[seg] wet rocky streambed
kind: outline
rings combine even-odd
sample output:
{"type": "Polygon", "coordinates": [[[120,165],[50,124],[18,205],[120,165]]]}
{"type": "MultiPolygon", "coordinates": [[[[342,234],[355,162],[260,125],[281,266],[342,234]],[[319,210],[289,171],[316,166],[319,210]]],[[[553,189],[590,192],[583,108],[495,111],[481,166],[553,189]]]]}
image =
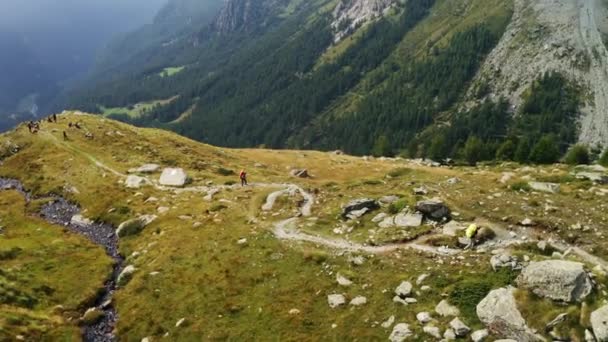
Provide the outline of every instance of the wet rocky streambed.
{"type": "MultiPolygon", "coordinates": [[[[85,222],[71,219],[80,213],[80,208],[64,199],[56,196],[50,196],[52,200],[41,208],[40,215],[47,222],[65,227],[70,231],[85,237],[94,243],[105,248],[106,252],[114,261],[114,265],[112,273],[94,304],[96,308],[104,313],[103,317],[94,324],[85,326],[83,330],[83,340],[87,342],[103,342],[116,340],[113,332],[118,316],[112,302],[113,295],[117,287],[116,282],[123,267],[124,259],[118,252],[118,237],[113,226],[106,224],[85,222]]],[[[23,194],[28,203],[34,196],[24,188],[22,183],[16,180],[0,178],[0,191],[7,190],[15,190],[23,194]]]]}

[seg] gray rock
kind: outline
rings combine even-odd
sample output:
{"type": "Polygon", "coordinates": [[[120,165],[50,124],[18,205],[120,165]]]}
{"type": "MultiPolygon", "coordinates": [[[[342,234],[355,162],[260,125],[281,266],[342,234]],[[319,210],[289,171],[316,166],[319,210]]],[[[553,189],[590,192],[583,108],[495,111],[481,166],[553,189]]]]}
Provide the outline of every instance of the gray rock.
{"type": "Polygon", "coordinates": [[[137,189],[145,185],[146,185],[147,181],[145,178],[133,175],[130,175],[126,178],[125,183],[125,187],[133,189],[137,189]]]}
{"type": "Polygon", "coordinates": [[[379,202],[383,204],[391,204],[396,202],[400,199],[398,196],[394,195],[387,195],[389,196],[384,196],[379,199],[379,202]]]}
{"type": "Polygon", "coordinates": [[[405,213],[401,213],[397,215],[396,215],[394,219],[395,226],[403,228],[412,227],[418,227],[422,225],[423,217],[423,215],[418,213],[412,214],[405,213]]]}
{"type": "Polygon", "coordinates": [[[379,223],[383,221],[383,220],[389,215],[385,213],[381,213],[377,215],[371,220],[374,223],[379,223]]]}
{"type": "Polygon", "coordinates": [[[590,294],[593,288],[593,284],[582,263],[560,260],[547,260],[549,261],[531,262],[528,266],[524,268],[517,280],[519,286],[530,290],[539,296],[566,302],[580,302],[590,294]]]}
{"type": "Polygon", "coordinates": [[[377,201],[372,199],[367,198],[364,198],[351,201],[344,206],[343,205],[342,216],[345,220],[351,212],[358,211],[363,209],[367,209],[367,211],[371,211],[379,208],[380,207],[377,201]]]}
{"type": "Polygon", "coordinates": [[[453,329],[449,328],[447,328],[443,335],[444,339],[448,341],[453,340],[455,340],[457,336],[456,335],[453,329]]]}
{"type": "Polygon", "coordinates": [[[450,218],[450,209],[446,206],[444,202],[438,199],[433,199],[429,200],[417,202],[416,209],[420,212],[427,218],[432,220],[439,221],[450,218]]]}
{"type": "Polygon", "coordinates": [[[128,266],[124,268],[122,272],[119,275],[117,279],[117,285],[118,287],[122,287],[126,285],[132,278],[134,273],[135,273],[136,269],[133,265],[128,265],[128,266]]]}
{"type": "Polygon", "coordinates": [[[432,326],[428,325],[430,326],[424,326],[423,328],[423,332],[438,339],[441,339],[441,335],[440,330],[438,327],[432,326]]]}
{"type": "Polygon", "coordinates": [[[406,298],[407,297],[411,294],[412,290],[413,287],[411,283],[407,281],[403,281],[395,290],[395,294],[400,297],[402,298],[406,298]]]}
{"type": "Polygon", "coordinates": [[[608,305],[604,305],[591,313],[590,320],[594,335],[598,342],[603,342],[608,341],[608,305]]]}
{"type": "Polygon", "coordinates": [[[160,185],[175,187],[182,187],[186,184],[187,180],[187,175],[183,169],[179,168],[165,168],[163,171],[159,180],[160,185]]]}
{"type": "Polygon", "coordinates": [[[427,195],[428,192],[426,188],[424,187],[417,187],[419,188],[414,188],[413,191],[415,195],[427,195]]]}
{"type": "Polygon", "coordinates": [[[355,306],[359,306],[363,305],[367,303],[367,298],[363,296],[357,296],[350,301],[350,305],[355,306]]]}
{"type": "Polygon", "coordinates": [[[387,329],[392,326],[395,320],[395,316],[393,315],[391,315],[388,319],[381,324],[382,327],[386,329],[387,329]]]}
{"type": "Polygon", "coordinates": [[[126,221],[120,224],[115,233],[120,237],[122,237],[139,234],[144,228],[155,220],[156,220],[157,216],[153,215],[142,215],[140,217],[126,221]]]}
{"type": "Polygon", "coordinates": [[[292,177],[305,178],[310,178],[310,176],[307,169],[295,169],[291,170],[290,174],[292,177]]]}
{"type": "Polygon", "coordinates": [[[390,217],[386,217],[377,225],[381,228],[387,228],[394,227],[395,225],[395,217],[393,216],[388,216],[390,217]]]}
{"type": "Polygon", "coordinates": [[[371,210],[367,208],[363,208],[359,210],[354,210],[350,212],[347,216],[347,218],[354,220],[361,218],[363,216],[371,210]]]}
{"type": "Polygon", "coordinates": [[[156,164],[145,164],[137,168],[133,168],[128,170],[128,173],[153,173],[157,172],[160,168],[160,166],[156,164]]]}
{"type": "Polygon", "coordinates": [[[465,230],[465,226],[460,223],[461,222],[454,221],[450,221],[444,225],[442,229],[442,233],[445,235],[452,236],[458,236],[465,230]]]}
{"type": "Polygon", "coordinates": [[[396,325],[395,325],[389,337],[389,341],[394,342],[402,342],[404,341],[411,336],[412,336],[412,333],[410,329],[408,324],[404,323],[400,323],[396,325]]]}
{"type": "Polygon", "coordinates": [[[336,308],[345,304],[346,302],[346,298],[341,294],[332,294],[327,296],[328,303],[331,309],[332,308],[336,308]]]}
{"type": "Polygon", "coordinates": [[[446,300],[442,300],[435,308],[435,312],[439,314],[439,315],[443,317],[452,316],[456,316],[460,315],[460,312],[458,308],[449,304],[446,300]]]}
{"type": "Polygon", "coordinates": [[[464,337],[468,335],[471,330],[468,326],[463,323],[458,317],[456,317],[450,322],[450,326],[453,330],[457,337],[464,337]]]}
{"type": "Polygon", "coordinates": [[[473,342],[481,342],[485,340],[489,335],[489,333],[487,329],[481,329],[483,330],[478,330],[474,332],[471,334],[471,338],[473,342]]]}
{"type": "Polygon", "coordinates": [[[608,176],[602,173],[592,172],[578,172],[580,173],[576,173],[576,178],[581,179],[589,180],[595,183],[605,185],[603,184],[608,184],[608,176]]]}
{"type": "Polygon", "coordinates": [[[420,323],[425,324],[431,321],[432,319],[432,318],[429,312],[421,312],[416,315],[416,316],[417,319],[420,323]]]}
{"type": "Polygon", "coordinates": [[[352,281],[338,273],[336,276],[336,281],[337,281],[339,285],[344,286],[348,286],[352,285],[352,281]]]}
{"type": "Polygon", "coordinates": [[[558,193],[560,190],[560,185],[555,183],[537,182],[529,182],[529,185],[533,190],[542,192],[551,193],[558,193]]]}
{"type": "Polygon", "coordinates": [[[499,254],[491,256],[490,263],[494,271],[496,271],[500,268],[507,267],[513,269],[520,269],[521,267],[518,261],[517,257],[507,254],[499,254]]]}
{"type": "Polygon", "coordinates": [[[518,341],[543,341],[528,328],[524,319],[517,307],[515,298],[513,294],[514,288],[501,288],[491,291],[477,306],[476,311],[479,319],[488,329],[494,335],[512,338],[518,341]]]}
{"type": "Polygon", "coordinates": [[[77,214],[72,217],[70,221],[70,224],[83,227],[90,226],[94,222],[90,220],[79,214],[77,214]]]}
{"type": "Polygon", "coordinates": [[[551,330],[558,325],[564,322],[568,316],[568,313],[562,313],[560,314],[545,326],[546,331],[550,331],[551,330]]]}
{"type": "Polygon", "coordinates": [[[597,342],[597,341],[593,333],[588,329],[586,329],[585,332],[585,342],[597,342]]]}

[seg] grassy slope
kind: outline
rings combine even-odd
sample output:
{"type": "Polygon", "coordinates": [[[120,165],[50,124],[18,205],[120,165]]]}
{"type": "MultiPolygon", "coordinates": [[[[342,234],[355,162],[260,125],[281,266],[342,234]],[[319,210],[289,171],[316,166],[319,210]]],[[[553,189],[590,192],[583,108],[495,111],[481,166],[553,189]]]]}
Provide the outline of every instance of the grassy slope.
{"type": "Polygon", "coordinates": [[[0,255],[4,255],[0,260],[0,340],[10,340],[19,334],[28,340],[51,339],[72,340],[79,337],[79,330],[74,324],[67,321],[68,318],[78,318],[87,307],[87,303],[94,299],[98,290],[111,270],[111,260],[105,256],[103,249],[93,245],[84,239],[34,217],[21,194],[12,191],[0,193],[0,224],[5,231],[0,236],[0,255]],[[6,256],[7,251],[16,251],[14,256],[6,256]],[[61,310],[55,309],[59,305],[63,306],[61,310]]]}
{"type": "MultiPolygon", "coordinates": [[[[147,187],[137,190],[125,189],[119,182],[121,177],[93,163],[98,161],[122,173],[147,161],[185,168],[193,180],[193,185],[232,183],[237,176],[223,176],[226,170],[248,169],[251,182],[295,182],[318,194],[313,213],[318,219],[301,221],[302,229],[333,237],[332,229],[341,223],[336,217],[340,206],[352,198],[402,193],[410,204],[417,199],[411,194],[414,187],[424,184],[431,192],[429,196],[443,197],[463,220],[488,220],[506,226],[499,220],[506,215],[510,224],[529,217],[548,227],[559,227],[561,236],[569,240],[573,232],[566,228],[577,222],[590,222],[594,230],[575,232],[579,243],[602,254],[601,246],[607,242],[603,233],[606,228],[605,206],[600,198],[584,190],[591,185],[565,177],[566,167],[546,168],[519,173],[510,183],[516,183],[526,176],[564,182],[562,193],[554,195],[515,192],[496,181],[507,167],[436,169],[421,167],[401,161],[365,161],[360,158],[309,151],[232,150],[212,147],[159,130],[134,128],[114,121],[86,115],[61,115],[58,124],[43,124],[43,131],[34,137],[23,127],[0,137],[0,147],[9,141],[22,147],[20,152],[4,160],[0,175],[18,178],[37,193],[60,192],[81,204],[87,216],[118,223],[137,214],[154,214],[158,205],[172,208],[138,235],[122,239],[120,248],[125,257],[139,251],[139,257],[129,257],[127,262],[137,266],[135,277],[115,298],[120,316],[118,332],[123,340],[137,340],[147,336],[161,336],[168,332],[172,339],[189,340],[200,338],[228,340],[384,340],[390,332],[378,325],[390,315],[395,315],[398,322],[408,322],[419,335],[422,327],[414,323],[416,312],[432,309],[446,292],[460,303],[465,321],[474,327],[479,327],[472,308],[480,298],[461,295],[457,286],[468,281],[485,289],[505,285],[513,278],[490,272],[487,254],[463,254],[464,259],[434,257],[409,251],[401,251],[369,258],[363,266],[353,266],[348,261],[348,255],[312,245],[277,241],[270,232],[273,223],[295,210],[294,200],[282,199],[274,213],[260,213],[260,205],[270,190],[265,188],[223,190],[212,203],[204,201],[199,193],[174,194],[147,187]],[[421,273],[430,273],[431,293],[417,296],[420,303],[406,307],[391,302],[393,289],[403,280],[414,281],[421,273]],[[369,301],[364,307],[329,309],[325,295],[342,292],[349,298],[363,294],[369,301]],[[67,121],[78,121],[96,136],[91,140],[84,138],[84,131],[69,130],[69,142],[60,141],[61,131],[67,128],[67,121]],[[295,179],[286,176],[292,167],[306,167],[315,178],[295,179]],[[334,280],[337,272],[347,275],[356,283],[350,287],[339,287],[334,280]],[[560,210],[547,216],[542,210],[548,199],[560,210]],[[454,186],[444,182],[452,176],[462,180],[454,186]],[[186,324],[178,329],[174,323],[186,317],[186,324]],[[242,237],[249,241],[244,246],[236,243],[242,237]],[[158,198],[156,203],[145,202],[151,196],[158,198]],[[226,208],[217,212],[219,199],[226,208]],[[289,310],[300,309],[300,314],[290,315],[289,310]],[[74,186],[80,193],[65,193],[74,186]],[[109,215],[111,208],[123,208],[109,215]],[[398,177],[387,178],[389,172],[398,177]]],[[[339,236],[365,242],[370,229],[369,216],[350,234],[339,236]]],[[[536,258],[533,250],[522,250],[536,258]]],[[[448,320],[443,319],[438,324],[445,327],[448,320]]]]}

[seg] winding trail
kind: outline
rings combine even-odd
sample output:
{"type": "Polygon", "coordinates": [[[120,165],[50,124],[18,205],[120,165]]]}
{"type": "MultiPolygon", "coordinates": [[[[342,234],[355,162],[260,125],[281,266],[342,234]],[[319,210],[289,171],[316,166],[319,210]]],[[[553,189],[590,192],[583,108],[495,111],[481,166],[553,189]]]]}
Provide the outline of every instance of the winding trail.
{"type": "MultiPolygon", "coordinates": [[[[88,342],[112,342],[117,340],[113,332],[118,319],[118,315],[112,303],[113,295],[117,288],[116,281],[123,268],[124,259],[118,251],[118,238],[112,225],[97,223],[77,224],[72,222],[72,218],[80,213],[79,207],[56,195],[51,202],[44,205],[40,211],[40,217],[52,224],[67,228],[72,232],[83,236],[98,245],[104,247],[106,252],[114,261],[112,273],[104,284],[104,290],[96,300],[95,307],[104,313],[103,318],[96,323],[83,328],[83,341],[88,342]]],[[[17,180],[0,178],[0,191],[15,190],[22,194],[28,203],[35,197],[25,189],[22,183],[17,180]]]]}

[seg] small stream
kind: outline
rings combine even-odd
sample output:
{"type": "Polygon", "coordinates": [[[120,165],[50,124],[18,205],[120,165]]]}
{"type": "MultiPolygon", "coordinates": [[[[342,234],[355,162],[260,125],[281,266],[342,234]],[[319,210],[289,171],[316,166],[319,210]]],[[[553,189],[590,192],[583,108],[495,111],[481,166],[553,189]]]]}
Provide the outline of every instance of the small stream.
{"type": "MultiPolygon", "coordinates": [[[[116,341],[113,331],[117,321],[118,316],[112,302],[112,298],[116,288],[116,281],[123,268],[124,259],[118,252],[118,238],[112,225],[96,223],[88,224],[71,224],[72,217],[80,213],[80,208],[64,199],[59,197],[54,197],[54,200],[43,206],[40,213],[41,217],[50,223],[63,226],[72,232],[84,236],[92,242],[105,248],[106,252],[114,261],[113,270],[110,278],[104,283],[104,287],[93,305],[104,312],[104,317],[95,324],[83,327],[83,341],[88,342],[106,342],[116,341]]],[[[24,189],[23,184],[17,180],[0,178],[0,190],[15,190],[23,194],[27,202],[34,198],[32,194],[24,189]]]]}

